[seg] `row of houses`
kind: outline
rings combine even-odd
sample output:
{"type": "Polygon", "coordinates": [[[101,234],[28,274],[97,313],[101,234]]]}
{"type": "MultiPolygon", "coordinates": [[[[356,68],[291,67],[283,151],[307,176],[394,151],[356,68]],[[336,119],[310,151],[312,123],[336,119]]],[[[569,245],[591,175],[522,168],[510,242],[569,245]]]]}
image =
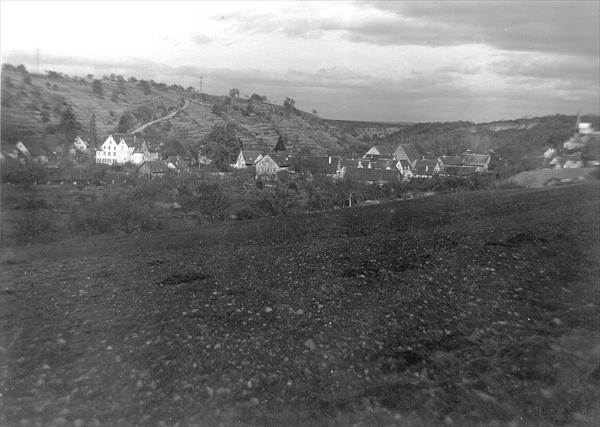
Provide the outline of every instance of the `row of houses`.
{"type": "MultiPolygon", "coordinates": [[[[372,147],[359,159],[344,159],[340,157],[330,156],[310,157],[302,162],[307,172],[313,175],[324,175],[337,179],[368,183],[377,183],[381,184],[414,178],[431,178],[436,175],[445,176],[466,176],[476,173],[482,173],[488,170],[490,159],[490,154],[477,154],[466,152],[459,156],[443,156],[435,158],[424,158],[413,144],[399,144],[395,147],[380,145],[372,147]]],[[[256,176],[261,178],[272,177],[280,172],[291,168],[293,157],[279,153],[273,153],[263,154],[257,151],[241,150],[236,161],[232,166],[237,169],[250,168],[255,168],[256,176]]]]}

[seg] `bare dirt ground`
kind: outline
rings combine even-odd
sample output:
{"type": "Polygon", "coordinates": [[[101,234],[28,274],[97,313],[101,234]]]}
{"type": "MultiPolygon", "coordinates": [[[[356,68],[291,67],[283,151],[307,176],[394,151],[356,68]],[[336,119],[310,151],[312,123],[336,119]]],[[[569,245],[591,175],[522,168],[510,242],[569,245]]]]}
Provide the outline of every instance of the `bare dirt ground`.
{"type": "Polygon", "coordinates": [[[312,215],[208,227],[187,232],[102,237],[3,250],[0,277],[1,426],[222,426],[271,425],[317,426],[426,425],[597,425],[600,419],[600,273],[599,184],[562,187],[464,193],[312,215]]]}

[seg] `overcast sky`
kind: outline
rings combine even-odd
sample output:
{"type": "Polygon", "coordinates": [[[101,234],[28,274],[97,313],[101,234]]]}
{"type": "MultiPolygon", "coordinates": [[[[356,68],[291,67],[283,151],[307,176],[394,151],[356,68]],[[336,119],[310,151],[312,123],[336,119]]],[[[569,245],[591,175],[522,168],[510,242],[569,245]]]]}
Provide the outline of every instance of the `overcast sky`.
{"type": "Polygon", "coordinates": [[[555,2],[275,2],[54,2],[0,1],[2,62],[25,65],[31,70],[36,71],[36,48],[40,50],[40,71],[51,69],[77,75],[115,73],[198,87],[203,75],[203,92],[221,95],[234,87],[248,95],[257,92],[280,104],[286,95],[295,99],[297,107],[307,111],[315,109],[326,118],[390,121],[436,121],[469,120],[478,122],[559,113],[600,113],[600,1],[555,2]]]}

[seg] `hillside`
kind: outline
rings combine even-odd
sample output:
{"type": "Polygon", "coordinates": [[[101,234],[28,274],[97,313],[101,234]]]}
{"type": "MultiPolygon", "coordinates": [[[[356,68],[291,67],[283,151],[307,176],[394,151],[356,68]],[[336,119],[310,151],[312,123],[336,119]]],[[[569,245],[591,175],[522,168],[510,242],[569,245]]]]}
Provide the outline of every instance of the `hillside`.
{"type": "MultiPolygon", "coordinates": [[[[453,155],[469,150],[479,153],[494,152],[491,169],[498,171],[504,178],[531,168],[531,157],[541,157],[545,150],[549,148],[559,149],[575,132],[576,116],[553,115],[548,116],[490,122],[478,124],[470,122],[422,123],[405,126],[397,132],[385,138],[383,142],[394,143],[414,143],[422,153],[430,156],[453,155]]],[[[599,128],[600,116],[582,116],[581,121],[591,122],[594,128],[599,128]]]]}
{"type": "Polygon", "coordinates": [[[423,199],[301,216],[198,227],[189,230],[102,237],[23,247],[2,253],[0,275],[0,343],[0,368],[4,403],[0,425],[87,426],[264,426],[405,426],[596,425],[600,408],[598,255],[600,248],[598,183],[577,186],[438,195],[423,199]]]}
{"type": "Polygon", "coordinates": [[[125,131],[130,131],[140,125],[163,116],[187,99],[187,107],[172,119],[146,128],[142,133],[153,147],[169,141],[175,141],[192,152],[200,150],[203,140],[215,126],[230,124],[246,149],[272,150],[280,134],[285,139],[288,150],[306,149],[318,154],[363,151],[366,145],[350,134],[314,115],[266,102],[259,96],[249,99],[201,94],[191,88],[186,89],[177,85],[167,85],[150,81],[147,88],[134,79],[126,80],[119,76],[111,76],[100,79],[103,95],[94,92],[94,80],[101,77],[88,76],[84,78],[67,76],[57,73],[46,75],[36,75],[17,71],[11,66],[2,70],[2,143],[12,143],[21,140],[34,151],[59,151],[65,143],[65,136],[57,129],[64,109],[71,107],[82,128],[81,132],[87,136],[91,117],[95,114],[98,138],[101,139],[118,128],[120,123],[127,125],[125,131]]]}

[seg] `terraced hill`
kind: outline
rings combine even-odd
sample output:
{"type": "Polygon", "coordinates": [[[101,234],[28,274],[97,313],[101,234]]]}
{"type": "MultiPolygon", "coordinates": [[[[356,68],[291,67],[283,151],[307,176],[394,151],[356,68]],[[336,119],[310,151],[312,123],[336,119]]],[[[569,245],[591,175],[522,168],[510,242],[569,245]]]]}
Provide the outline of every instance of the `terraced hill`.
{"type": "Polygon", "coordinates": [[[57,151],[68,142],[57,130],[63,110],[71,106],[82,128],[81,133],[87,136],[91,117],[95,113],[97,133],[99,139],[116,130],[123,115],[128,115],[130,119],[128,131],[153,119],[165,116],[170,109],[181,105],[183,99],[188,101],[186,108],[171,119],[150,126],[143,131],[143,135],[155,146],[169,140],[175,140],[188,149],[199,149],[207,136],[215,126],[232,124],[244,147],[250,149],[271,150],[280,135],[286,139],[288,148],[292,150],[308,149],[316,154],[352,152],[362,152],[367,144],[349,133],[313,115],[254,99],[230,98],[197,93],[192,89],[174,85],[170,86],[150,82],[151,90],[144,90],[137,81],[119,81],[115,79],[102,78],[103,96],[99,95],[93,91],[93,76],[84,78],[61,75],[36,75],[20,73],[10,69],[2,69],[2,107],[1,118],[3,143],[13,143],[20,140],[35,151],[57,151]]]}

